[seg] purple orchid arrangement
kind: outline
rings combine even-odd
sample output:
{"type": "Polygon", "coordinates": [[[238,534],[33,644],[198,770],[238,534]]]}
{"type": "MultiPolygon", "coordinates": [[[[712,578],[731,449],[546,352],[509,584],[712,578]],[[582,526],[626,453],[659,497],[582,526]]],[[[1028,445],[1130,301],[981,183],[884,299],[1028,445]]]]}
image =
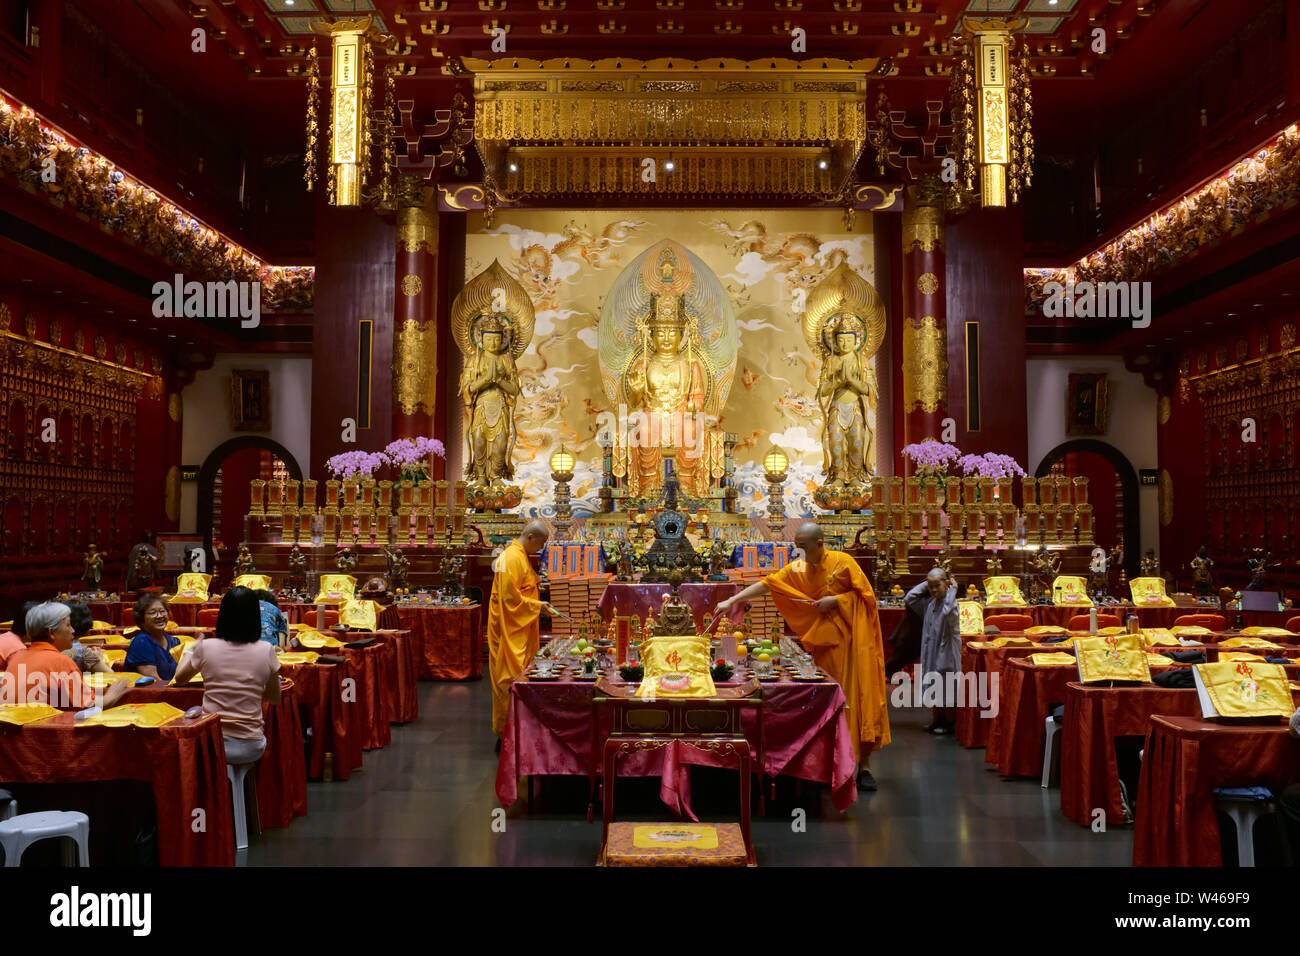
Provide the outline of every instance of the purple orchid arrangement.
{"type": "Polygon", "coordinates": [[[445,457],[445,448],[442,442],[436,439],[421,436],[413,439],[400,439],[389,443],[384,450],[383,455],[390,464],[400,471],[402,481],[413,483],[424,480],[428,477],[425,466],[427,459],[432,455],[445,457]]]}
{"type": "Polygon", "coordinates": [[[952,463],[960,458],[961,452],[956,446],[931,439],[907,445],[900,451],[902,455],[911,459],[923,474],[942,475],[952,463]]]}
{"type": "Polygon", "coordinates": [[[967,454],[958,459],[957,464],[965,475],[977,475],[981,477],[1024,477],[1026,473],[1011,456],[997,453],[987,453],[983,455],[967,454]]]}
{"type": "Polygon", "coordinates": [[[382,454],[362,451],[350,451],[332,457],[326,461],[326,468],[339,480],[350,480],[371,476],[380,468],[389,463],[382,454]]]}

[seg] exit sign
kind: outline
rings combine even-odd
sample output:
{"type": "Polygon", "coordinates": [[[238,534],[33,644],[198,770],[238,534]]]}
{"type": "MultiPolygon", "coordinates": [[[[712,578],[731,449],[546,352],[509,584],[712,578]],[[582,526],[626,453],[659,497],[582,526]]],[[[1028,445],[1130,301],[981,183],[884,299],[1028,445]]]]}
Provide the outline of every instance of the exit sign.
{"type": "Polygon", "coordinates": [[[1156,486],[1159,482],[1159,469],[1139,469],[1139,476],[1140,484],[1144,486],[1156,486]]]}

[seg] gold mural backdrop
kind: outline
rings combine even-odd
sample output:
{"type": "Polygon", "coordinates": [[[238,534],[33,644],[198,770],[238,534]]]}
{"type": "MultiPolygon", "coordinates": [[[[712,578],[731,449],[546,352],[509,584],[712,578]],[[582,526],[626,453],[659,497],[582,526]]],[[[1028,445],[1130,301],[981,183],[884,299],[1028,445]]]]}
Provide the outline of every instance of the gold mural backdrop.
{"type": "MultiPolygon", "coordinates": [[[[665,238],[677,242],[710,268],[730,298],[740,339],[734,378],[717,427],[738,436],[735,454],[740,509],[760,516],[768,504],[760,459],[773,443],[785,449],[790,459],[786,496],[787,514],[815,514],[811,491],[822,479],[822,414],[816,397],[819,362],[804,343],[798,308],[821,280],[842,262],[876,286],[870,218],[858,215],[853,233],[844,230],[840,210],[538,210],[499,214],[495,227],[486,228],[481,214],[471,214],[466,245],[466,282],[497,261],[526,288],[536,311],[533,341],[517,362],[523,389],[516,406],[515,482],[524,489],[524,515],[549,515],[553,509],[549,458],[562,442],[578,461],[572,486],[576,516],[595,511],[601,474],[597,416],[615,411],[605,393],[598,358],[598,325],[604,300],[623,270],[642,252],[665,238]]],[[[877,410],[872,408],[868,423],[874,431],[877,410]]]]}

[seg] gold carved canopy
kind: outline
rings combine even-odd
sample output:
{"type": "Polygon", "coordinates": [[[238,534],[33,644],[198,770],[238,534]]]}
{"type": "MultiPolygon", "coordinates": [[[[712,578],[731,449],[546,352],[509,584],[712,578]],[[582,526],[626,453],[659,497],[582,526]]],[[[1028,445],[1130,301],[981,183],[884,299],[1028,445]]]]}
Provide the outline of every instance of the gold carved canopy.
{"type": "Polygon", "coordinates": [[[489,175],[505,197],[573,195],[704,195],[715,193],[833,199],[841,192],[866,141],[865,97],[868,78],[883,66],[881,59],[839,60],[602,60],[555,59],[543,61],[505,58],[457,60],[456,66],[475,75],[475,137],[489,175]],[[654,159],[653,176],[646,175],[646,159],[654,159]],[[674,170],[664,168],[671,156],[674,170]]]}

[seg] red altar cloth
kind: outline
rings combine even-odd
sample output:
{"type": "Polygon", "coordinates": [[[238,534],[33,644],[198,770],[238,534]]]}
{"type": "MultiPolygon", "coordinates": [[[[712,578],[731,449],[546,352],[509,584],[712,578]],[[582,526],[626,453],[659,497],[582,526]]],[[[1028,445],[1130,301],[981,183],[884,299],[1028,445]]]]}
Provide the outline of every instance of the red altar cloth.
{"type": "Polygon", "coordinates": [[[1133,864],[1139,866],[1222,866],[1217,814],[1212,791],[1217,787],[1266,786],[1275,792],[1300,778],[1300,746],[1289,735],[1285,720],[1269,725],[1221,725],[1191,717],[1157,716],[1151,717],[1142,764],[1134,839],[1133,864]]]}
{"type": "Polygon", "coordinates": [[[390,719],[392,723],[406,723],[417,719],[419,706],[418,689],[417,685],[420,657],[420,648],[418,640],[405,630],[393,630],[383,629],[373,634],[378,640],[395,644],[394,669],[388,689],[390,705],[390,719]]]}
{"type": "MultiPolygon", "coordinates": [[[[257,767],[257,789],[259,820],[262,828],[288,827],[294,817],[307,815],[306,771],[303,745],[304,735],[294,685],[284,689],[280,703],[274,705],[264,702],[263,709],[267,747],[257,767]]],[[[199,685],[178,687],[153,685],[130,690],[122,700],[123,704],[136,703],[165,702],[183,711],[202,704],[203,686],[199,685]]]]}
{"type": "MultiPolygon", "coordinates": [[[[988,697],[999,701],[997,711],[1001,711],[1002,669],[1008,659],[1052,650],[1051,646],[1025,645],[1010,645],[998,648],[973,648],[970,640],[980,641],[984,639],[976,638],[963,640],[961,664],[964,685],[979,688],[981,680],[986,682],[988,697]],[[974,673],[974,678],[966,676],[974,673]]],[[[987,746],[995,715],[980,716],[985,710],[978,705],[978,694],[977,699],[960,701],[955,714],[955,736],[962,747],[973,748],[987,746]]]]}
{"type": "MultiPolygon", "coordinates": [[[[663,598],[671,592],[669,584],[612,582],[606,585],[598,604],[602,618],[607,624],[614,615],[643,619],[648,615],[657,616],[662,608],[663,598]]],[[[691,609],[698,630],[707,624],[712,617],[717,604],[740,591],[741,587],[733,582],[682,583],[679,593],[682,599],[691,609]]],[[[743,616],[743,610],[733,609],[733,616],[739,621],[743,616]]]]}
{"type": "Polygon", "coordinates": [[[381,628],[396,628],[408,631],[416,644],[417,676],[419,680],[461,681],[481,679],[483,670],[485,634],[482,606],[477,604],[458,606],[444,606],[392,605],[381,612],[378,624],[381,628]]]}
{"type": "MultiPolygon", "coordinates": [[[[856,800],[855,764],[842,691],[835,683],[776,682],[763,685],[763,734],[765,771],[772,776],[783,774],[830,785],[834,806],[842,812],[856,800]]],[[[593,683],[572,681],[536,682],[520,679],[511,686],[510,706],[497,774],[496,792],[503,807],[518,799],[518,777],[542,774],[587,775],[591,772],[592,742],[593,683]]],[[[636,754],[619,763],[621,776],[661,776],[661,799],[679,815],[691,819],[688,764],[725,767],[733,766],[729,759],[683,747],[670,747],[636,754]]],[[[746,734],[757,755],[758,729],[753,711],[746,712],[746,734]]]]}
{"type": "Polygon", "coordinates": [[[990,723],[985,762],[995,766],[1003,776],[1037,776],[1041,774],[1046,719],[1053,706],[1064,701],[1066,684],[1078,678],[1077,666],[1037,666],[1024,656],[1006,659],[1000,673],[1000,696],[998,712],[990,723]]]}
{"type": "Polygon", "coordinates": [[[232,806],[219,719],[210,715],[191,721],[183,717],[159,728],[73,727],[74,713],[67,712],[40,723],[17,726],[0,723],[0,780],[40,784],[91,782],[130,778],[151,783],[156,804],[160,862],[164,866],[234,866],[235,856],[232,806]],[[205,829],[196,833],[192,827],[193,809],[205,810],[205,829]]]}
{"type": "MultiPolygon", "coordinates": [[[[381,748],[391,743],[391,727],[393,700],[397,690],[397,648],[394,642],[379,641],[369,647],[353,649],[345,647],[325,650],[348,657],[351,677],[355,678],[355,702],[343,704],[355,708],[358,714],[361,748],[365,750],[381,748]]],[[[374,634],[354,633],[348,635],[348,640],[359,640],[374,634]]]]}
{"type": "Polygon", "coordinates": [[[345,780],[362,765],[362,746],[361,711],[357,702],[344,702],[344,680],[353,675],[353,664],[346,663],[333,665],[319,664],[282,665],[281,673],[295,682],[295,699],[303,709],[305,726],[311,730],[308,758],[308,774],[311,779],[320,779],[323,775],[325,754],[332,753],[332,772],[335,780],[345,780]]]}

